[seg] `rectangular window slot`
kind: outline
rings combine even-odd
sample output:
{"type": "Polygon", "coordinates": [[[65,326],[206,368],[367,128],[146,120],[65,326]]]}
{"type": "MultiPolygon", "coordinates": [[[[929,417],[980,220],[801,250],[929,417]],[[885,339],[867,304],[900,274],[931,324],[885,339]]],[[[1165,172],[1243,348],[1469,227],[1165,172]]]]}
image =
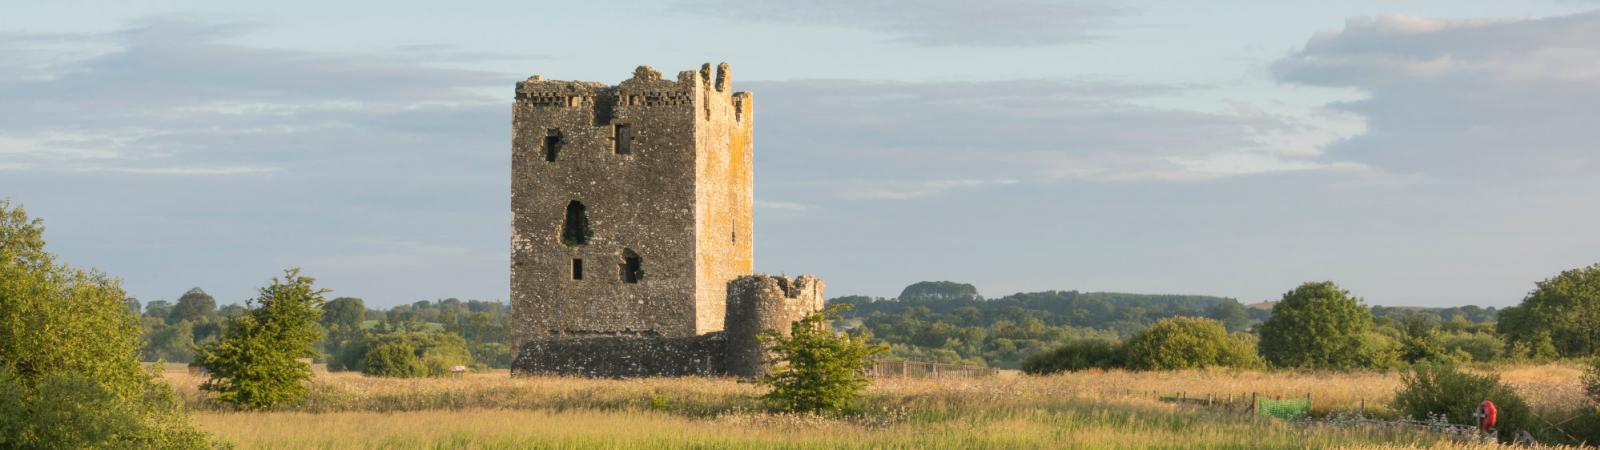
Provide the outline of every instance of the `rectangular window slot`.
{"type": "Polygon", "coordinates": [[[543,139],[543,148],[546,162],[555,162],[562,143],[561,133],[559,129],[548,129],[546,135],[543,139]]]}
{"type": "Polygon", "coordinates": [[[582,259],[572,259],[572,280],[583,280],[583,263],[582,259]]]}
{"type": "Polygon", "coordinates": [[[628,124],[616,124],[613,126],[614,136],[613,135],[615,153],[625,155],[631,153],[631,142],[633,138],[631,130],[628,124]]]}

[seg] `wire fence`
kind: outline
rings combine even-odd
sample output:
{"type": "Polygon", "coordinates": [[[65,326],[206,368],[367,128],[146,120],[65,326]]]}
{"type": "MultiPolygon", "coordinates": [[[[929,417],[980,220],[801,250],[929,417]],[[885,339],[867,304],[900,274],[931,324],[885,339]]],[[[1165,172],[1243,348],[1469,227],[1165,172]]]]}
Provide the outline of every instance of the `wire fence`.
{"type": "Polygon", "coordinates": [[[897,359],[877,359],[867,372],[869,376],[879,378],[975,378],[995,376],[998,372],[996,369],[982,366],[950,364],[940,363],[902,360],[897,359]]]}

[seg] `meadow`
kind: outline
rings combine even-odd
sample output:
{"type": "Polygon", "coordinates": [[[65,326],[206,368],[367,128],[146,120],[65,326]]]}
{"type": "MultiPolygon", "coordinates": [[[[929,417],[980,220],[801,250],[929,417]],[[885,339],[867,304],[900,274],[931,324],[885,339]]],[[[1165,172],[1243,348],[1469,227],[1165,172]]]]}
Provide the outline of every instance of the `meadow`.
{"type": "MultiPolygon", "coordinates": [[[[505,372],[474,373],[458,378],[402,379],[371,378],[352,373],[317,373],[309,397],[301,404],[270,412],[239,412],[211,401],[197,388],[202,378],[173,366],[164,373],[202,428],[244,448],[1081,448],[1489,448],[1494,446],[1452,443],[1430,435],[1403,431],[1300,425],[1160,402],[1155,397],[1182,394],[1189,397],[1314,396],[1317,414],[1356,410],[1365,404],[1369,414],[1393,416],[1386,405],[1399,383],[1399,373],[1334,373],[1226,371],[1138,372],[1092,371],[1040,377],[1011,374],[979,379],[879,379],[868,391],[863,412],[845,418],[824,418],[766,413],[758,399],[760,387],[725,378],[661,378],[618,380],[510,376],[505,372]]],[[[1585,407],[1579,368],[1562,364],[1495,368],[1539,410],[1562,411],[1585,407]]]]}

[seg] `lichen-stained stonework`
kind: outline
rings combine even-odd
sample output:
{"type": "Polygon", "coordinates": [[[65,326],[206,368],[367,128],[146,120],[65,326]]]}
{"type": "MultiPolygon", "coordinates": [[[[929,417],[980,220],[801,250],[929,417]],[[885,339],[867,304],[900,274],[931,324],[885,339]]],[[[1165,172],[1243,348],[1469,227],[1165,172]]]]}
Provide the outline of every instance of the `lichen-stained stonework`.
{"type": "Polygon", "coordinates": [[[554,81],[535,76],[517,84],[513,117],[511,294],[514,338],[518,349],[533,340],[619,336],[674,338],[701,336],[724,329],[729,281],[752,272],[753,149],[752,144],[753,98],[749,93],[732,91],[730,67],[705,65],[698,71],[682,71],[671,81],[649,67],[638,67],[631,78],[612,87],[598,82],[554,81]]]}

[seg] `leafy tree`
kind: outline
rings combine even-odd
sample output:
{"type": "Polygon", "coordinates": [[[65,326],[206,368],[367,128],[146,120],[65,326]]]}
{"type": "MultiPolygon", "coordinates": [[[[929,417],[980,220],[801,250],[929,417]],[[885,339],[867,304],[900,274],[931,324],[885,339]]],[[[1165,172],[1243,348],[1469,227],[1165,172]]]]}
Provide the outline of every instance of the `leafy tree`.
{"type": "Polygon", "coordinates": [[[1370,349],[1362,348],[1371,341],[1365,337],[1373,322],[1372,314],[1362,306],[1361,301],[1331,282],[1308,282],[1285,294],[1274,307],[1272,316],[1260,326],[1260,353],[1271,364],[1278,367],[1348,370],[1376,362],[1363,360],[1363,352],[1371,353],[1370,349]]]}
{"type": "Polygon", "coordinates": [[[135,316],[141,315],[142,311],[142,305],[140,301],[136,298],[132,297],[128,297],[125,301],[128,309],[131,314],[135,316]]]}
{"type": "Polygon", "coordinates": [[[362,299],[350,297],[341,297],[328,301],[324,308],[324,313],[320,322],[331,329],[335,326],[346,328],[358,328],[362,322],[366,320],[366,309],[362,299]]]}
{"type": "Polygon", "coordinates": [[[1032,355],[1023,361],[1020,369],[1027,374],[1043,375],[1067,371],[1078,371],[1090,369],[1108,369],[1124,367],[1125,355],[1121,346],[1116,342],[1100,339],[1087,339],[1068,343],[1049,352],[1032,355]]]}
{"type": "Polygon", "coordinates": [[[923,281],[907,286],[898,297],[902,301],[925,301],[978,300],[982,299],[974,285],[947,281],[923,281]]]}
{"type": "Polygon", "coordinates": [[[1393,400],[1395,409],[1415,419],[1424,419],[1436,415],[1442,415],[1454,424],[1476,424],[1476,419],[1472,415],[1483,400],[1493,401],[1498,410],[1497,428],[1502,430],[1499,434],[1502,440],[1510,440],[1516,432],[1525,430],[1534,432],[1531,412],[1525,401],[1510,387],[1493,374],[1479,375],[1463,371],[1449,363],[1423,363],[1414,366],[1412,371],[1401,376],[1402,387],[1397,391],[1393,400]]]}
{"type": "Polygon", "coordinates": [[[175,402],[168,387],[140,369],[137,359],[140,338],[135,316],[128,314],[127,297],[115,281],[102,273],[77,269],[58,263],[44,248],[42,223],[0,198],[0,448],[202,448],[208,445],[205,435],[192,426],[175,402]]]}
{"type": "Polygon", "coordinates": [[[1438,324],[1434,322],[1427,316],[1415,314],[1406,317],[1403,322],[1403,334],[1400,341],[1402,359],[1409,363],[1415,363],[1421,361],[1445,359],[1447,354],[1438,331],[1438,324]]]}
{"type": "Polygon", "coordinates": [[[152,329],[146,336],[147,344],[143,352],[143,359],[147,361],[156,361],[161,360],[180,363],[188,363],[194,360],[195,350],[194,332],[192,322],[183,321],[176,324],[152,329]]]}
{"type": "Polygon", "coordinates": [[[315,356],[314,343],[321,337],[317,322],[322,312],[324,290],[314,288],[314,278],[301,276],[298,269],[287,269],[282,279],[274,278],[271,285],[261,288],[257,298],[249,301],[251,309],[244,315],[231,320],[221,341],[203,348],[199,363],[206,369],[210,376],[201,389],[217,392],[220,400],[249,408],[264,408],[295,401],[303,396],[305,389],[303,382],[312,376],[310,367],[296,359],[315,356]]]}
{"type": "Polygon", "coordinates": [[[1578,357],[1600,355],[1600,263],[1586,267],[1565,271],[1552,278],[1537,283],[1536,288],[1518,306],[1501,310],[1498,328],[1501,335],[1538,359],[1547,339],[1559,356],[1578,357]]]}
{"type": "Polygon", "coordinates": [[[757,383],[770,387],[771,391],[762,397],[778,409],[789,412],[823,413],[830,412],[843,412],[851,408],[860,391],[871,383],[864,373],[872,362],[872,356],[885,350],[880,346],[874,346],[845,334],[836,334],[827,325],[828,320],[836,319],[840,311],[847,310],[849,306],[834,306],[808,315],[791,325],[791,333],[787,336],[775,330],[764,330],[758,340],[769,346],[777,364],[769,374],[758,379],[757,383]]]}
{"type": "Polygon", "coordinates": [[[1254,348],[1248,341],[1230,336],[1221,322],[1213,319],[1186,317],[1162,319],[1133,337],[1124,345],[1127,367],[1136,370],[1168,370],[1215,367],[1253,368],[1263,365],[1254,348]]]}
{"type": "Polygon", "coordinates": [[[1242,305],[1236,302],[1221,302],[1206,310],[1205,316],[1222,322],[1229,332],[1238,332],[1247,330],[1251,322],[1248,310],[1242,305]]]}
{"type": "Polygon", "coordinates": [[[208,319],[214,316],[217,308],[215,299],[200,288],[195,287],[183,294],[172,309],[168,318],[168,323],[176,323],[182,321],[196,322],[208,319]]]}
{"type": "Polygon", "coordinates": [[[145,305],[145,311],[144,316],[157,319],[163,324],[167,323],[173,308],[172,303],[165,300],[156,300],[150,302],[145,305]]]}

